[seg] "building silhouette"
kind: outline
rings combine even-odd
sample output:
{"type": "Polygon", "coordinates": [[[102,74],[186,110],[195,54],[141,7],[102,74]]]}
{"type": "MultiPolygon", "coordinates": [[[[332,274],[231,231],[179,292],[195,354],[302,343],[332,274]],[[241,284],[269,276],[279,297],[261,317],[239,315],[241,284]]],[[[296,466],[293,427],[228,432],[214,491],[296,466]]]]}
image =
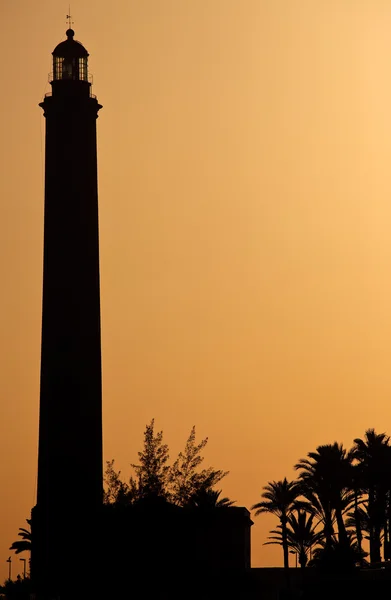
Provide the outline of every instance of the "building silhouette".
{"type": "Polygon", "coordinates": [[[68,28],[65,39],[53,51],[53,71],[50,75],[51,91],[40,104],[46,119],[44,235],[42,329],[37,503],[33,511],[33,533],[32,574],[42,598],[66,594],[68,585],[72,587],[72,574],[77,566],[77,580],[80,575],[80,565],[88,572],[88,558],[80,559],[80,540],[85,536],[91,537],[102,502],[102,419],[99,250],[96,121],[101,106],[91,91],[91,78],[88,72],[88,51],[74,37],[74,31],[68,28]]]}

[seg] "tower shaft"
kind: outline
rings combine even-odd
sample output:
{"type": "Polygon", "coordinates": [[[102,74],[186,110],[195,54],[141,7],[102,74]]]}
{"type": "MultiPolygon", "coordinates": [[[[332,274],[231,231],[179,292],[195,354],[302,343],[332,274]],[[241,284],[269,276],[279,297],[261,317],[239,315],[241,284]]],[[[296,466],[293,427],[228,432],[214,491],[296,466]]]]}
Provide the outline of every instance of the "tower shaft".
{"type": "Polygon", "coordinates": [[[99,504],[102,499],[102,439],[100,307],[98,212],[96,133],[97,101],[90,97],[63,99],[49,96],[42,104],[46,119],[46,141],[43,292],[40,412],[38,480],[38,505],[48,508],[52,504],[77,502],[91,506],[99,504]]]}

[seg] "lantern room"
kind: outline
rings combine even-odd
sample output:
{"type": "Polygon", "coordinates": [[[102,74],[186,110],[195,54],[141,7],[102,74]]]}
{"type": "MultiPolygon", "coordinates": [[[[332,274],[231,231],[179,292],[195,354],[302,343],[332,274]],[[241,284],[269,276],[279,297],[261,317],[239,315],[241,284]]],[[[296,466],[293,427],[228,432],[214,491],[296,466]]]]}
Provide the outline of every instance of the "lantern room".
{"type": "Polygon", "coordinates": [[[73,29],[68,29],[66,33],[67,39],[56,46],[53,52],[53,71],[50,75],[50,80],[53,90],[63,88],[58,82],[84,82],[83,89],[86,84],[89,89],[91,82],[88,72],[88,52],[82,44],[74,39],[74,33],[73,29]]]}

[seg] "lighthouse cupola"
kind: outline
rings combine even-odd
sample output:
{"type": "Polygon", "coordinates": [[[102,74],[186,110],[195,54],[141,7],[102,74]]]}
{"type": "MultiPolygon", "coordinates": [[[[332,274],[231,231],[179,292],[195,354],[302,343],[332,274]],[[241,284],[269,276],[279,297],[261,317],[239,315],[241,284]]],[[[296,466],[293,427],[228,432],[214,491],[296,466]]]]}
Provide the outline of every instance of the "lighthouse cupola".
{"type": "Polygon", "coordinates": [[[67,39],[58,44],[52,53],[53,57],[53,71],[50,75],[50,82],[52,86],[52,91],[54,95],[60,94],[73,95],[86,94],[90,95],[91,82],[91,78],[88,73],[88,53],[85,47],[79,42],[74,39],[75,33],[73,29],[66,30],[67,39]]]}

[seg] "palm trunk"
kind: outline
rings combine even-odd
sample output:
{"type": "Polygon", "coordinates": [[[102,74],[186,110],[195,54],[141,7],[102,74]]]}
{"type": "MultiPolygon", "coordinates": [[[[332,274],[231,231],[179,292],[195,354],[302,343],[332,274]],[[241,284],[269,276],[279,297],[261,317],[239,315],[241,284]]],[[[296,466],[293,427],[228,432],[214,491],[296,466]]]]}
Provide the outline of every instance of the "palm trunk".
{"type": "Polygon", "coordinates": [[[285,520],[281,520],[282,528],[282,540],[283,550],[284,564],[284,568],[287,569],[289,568],[289,552],[287,536],[287,529],[286,522],[283,521],[285,520]]]}
{"type": "Polygon", "coordinates": [[[377,562],[376,538],[375,525],[375,513],[374,490],[372,485],[368,491],[368,510],[367,508],[369,519],[369,536],[370,558],[370,564],[377,562]]]}
{"type": "Polygon", "coordinates": [[[331,546],[332,540],[334,533],[332,522],[332,516],[331,511],[325,511],[324,533],[327,546],[331,546]]]}
{"type": "Polygon", "coordinates": [[[287,587],[290,588],[289,564],[289,551],[287,533],[287,517],[282,515],[281,520],[282,541],[284,561],[284,568],[286,580],[287,587]]]}
{"type": "Polygon", "coordinates": [[[379,563],[381,560],[381,533],[384,521],[384,508],[382,504],[382,498],[378,488],[373,486],[371,496],[372,504],[370,513],[371,531],[371,538],[370,553],[371,563],[379,563]]]}
{"type": "Polygon", "coordinates": [[[302,569],[306,567],[307,561],[308,560],[307,557],[306,551],[303,549],[301,549],[299,555],[299,562],[300,566],[302,569]]]}
{"type": "MultiPolygon", "coordinates": [[[[373,542],[373,558],[375,563],[377,563],[381,562],[381,531],[381,527],[377,525],[374,529],[373,542]]],[[[371,561],[372,563],[372,559],[371,557],[371,561]]]]}
{"type": "Polygon", "coordinates": [[[358,508],[358,493],[356,487],[354,490],[354,515],[356,532],[357,544],[360,554],[360,565],[362,566],[363,564],[362,551],[362,532],[361,525],[358,508]]]}
{"type": "Polygon", "coordinates": [[[336,517],[338,529],[339,539],[341,546],[345,546],[346,547],[348,543],[348,540],[345,525],[343,520],[342,513],[340,509],[336,509],[336,517]]]}
{"type": "Polygon", "coordinates": [[[388,536],[389,538],[388,529],[388,524],[387,513],[386,513],[384,521],[384,525],[383,544],[383,559],[385,560],[387,559],[388,551],[388,536]]]}
{"type": "Polygon", "coordinates": [[[361,524],[359,516],[358,507],[358,493],[356,488],[354,491],[354,513],[355,523],[357,542],[358,548],[361,554],[362,550],[362,535],[361,524]]]}
{"type": "Polygon", "coordinates": [[[374,535],[374,529],[372,525],[370,526],[369,537],[369,548],[370,560],[370,564],[374,564],[376,562],[375,558],[375,554],[374,535]]]}
{"type": "Polygon", "coordinates": [[[384,560],[390,560],[391,558],[391,501],[391,490],[388,490],[387,507],[386,511],[385,526],[385,534],[387,530],[387,544],[386,541],[386,534],[385,536],[384,547],[384,560]]]}

